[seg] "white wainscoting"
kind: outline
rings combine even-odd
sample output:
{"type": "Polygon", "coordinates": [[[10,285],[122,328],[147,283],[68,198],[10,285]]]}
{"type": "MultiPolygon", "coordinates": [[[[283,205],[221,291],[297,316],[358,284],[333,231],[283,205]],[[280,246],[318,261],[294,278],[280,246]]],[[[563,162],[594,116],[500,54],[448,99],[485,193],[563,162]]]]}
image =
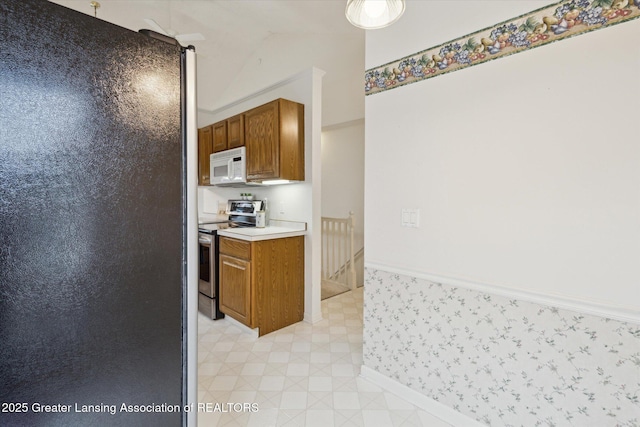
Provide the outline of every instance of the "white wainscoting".
{"type": "Polygon", "coordinates": [[[534,425],[635,426],[640,424],[640,328],[638,324],[595,315],[477,289],[374,268],[367,263],[365,273],[363,352],[363,376],[387,387],[397,389],[397,393],[453,425],[469,425],[452,415],[452,410],[486,425],[534,425]],[[444,410],[439,405],[447,406],[451,411],[444,410]]]}

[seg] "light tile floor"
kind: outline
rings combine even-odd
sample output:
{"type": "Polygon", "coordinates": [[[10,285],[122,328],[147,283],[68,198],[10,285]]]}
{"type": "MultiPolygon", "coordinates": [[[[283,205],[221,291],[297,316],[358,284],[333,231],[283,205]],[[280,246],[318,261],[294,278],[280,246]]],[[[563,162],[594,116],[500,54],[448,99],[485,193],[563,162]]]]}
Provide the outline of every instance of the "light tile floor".
{"type": "Polygon", "coordinates": [[[199,427],[220,426],[269,426],[298,427],[362,426],[369,427],[412,426],[445,427],[449,425],[391,393],[359,377],[362,360],[362,322],[363,288],[321,301],[324,320],[314,325],[302,322],[258,338],[225,319],[212,321],[199,313],[198,376],[198,403],[210,404],[210,410],[197,413],[199,427]],[[258,411],[235,411],[231,404],[257,404],[258,411]]]}

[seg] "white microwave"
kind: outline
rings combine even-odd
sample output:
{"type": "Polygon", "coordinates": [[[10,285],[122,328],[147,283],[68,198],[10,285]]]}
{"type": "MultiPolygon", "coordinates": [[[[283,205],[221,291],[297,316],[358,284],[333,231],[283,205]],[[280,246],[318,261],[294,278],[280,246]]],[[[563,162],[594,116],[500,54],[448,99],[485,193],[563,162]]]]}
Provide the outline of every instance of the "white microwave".
{"type": "Polygon", "coordinates": [[[232,186],[238,184],[246,184],[246,147],[241,147],[214,153],[210,155],[210,184],[220,186],[232,186]]]}

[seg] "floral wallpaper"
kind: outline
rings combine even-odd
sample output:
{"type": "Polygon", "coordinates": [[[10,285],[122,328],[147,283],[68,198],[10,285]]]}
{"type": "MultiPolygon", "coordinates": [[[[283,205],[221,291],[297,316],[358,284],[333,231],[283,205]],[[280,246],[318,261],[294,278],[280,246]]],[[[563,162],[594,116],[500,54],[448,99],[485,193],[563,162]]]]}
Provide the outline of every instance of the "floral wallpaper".
{"type": "Polygon", "coordinates": [[[365,93],[369,95],[457,70],[547,44],[556,41],[640,17],[640,0],[565,0],[488,28],[401,59],[366,71],[365,76],[365,93]]]}
{"type": "Polygon", "coordinates": [[[623,322],[494,295],[373,269],[365,268],[364,365],[470,417],[490,426],[640,426],[640,325],[623,322]]]}

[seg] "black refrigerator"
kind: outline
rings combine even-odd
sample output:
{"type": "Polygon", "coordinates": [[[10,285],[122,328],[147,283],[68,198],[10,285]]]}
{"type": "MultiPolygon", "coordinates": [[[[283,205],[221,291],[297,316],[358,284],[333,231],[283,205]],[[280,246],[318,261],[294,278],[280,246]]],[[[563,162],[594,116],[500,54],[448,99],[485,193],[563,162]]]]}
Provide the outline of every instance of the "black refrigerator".
{"type": "Polygon", "coordinates": [[[188,56],[194,54],[191,49],[135,32],[43,0],[0,0],[0,405],[0,425],[15,426],[170,426],[187,425],[191,416],[184,408],[194,400],[195,325],[191,307],[198,291],[192,291],[191,240],[198,239],[192,178],[195,96],[188,56]]]}

